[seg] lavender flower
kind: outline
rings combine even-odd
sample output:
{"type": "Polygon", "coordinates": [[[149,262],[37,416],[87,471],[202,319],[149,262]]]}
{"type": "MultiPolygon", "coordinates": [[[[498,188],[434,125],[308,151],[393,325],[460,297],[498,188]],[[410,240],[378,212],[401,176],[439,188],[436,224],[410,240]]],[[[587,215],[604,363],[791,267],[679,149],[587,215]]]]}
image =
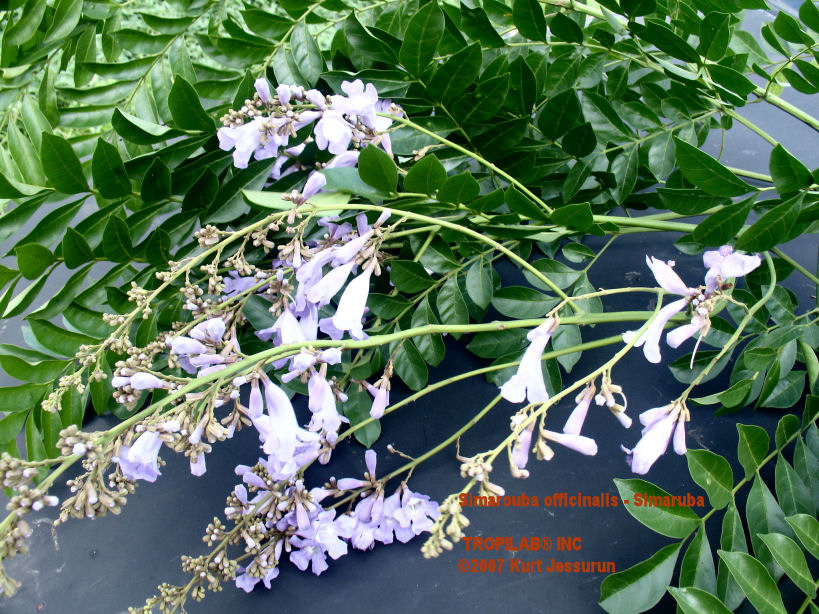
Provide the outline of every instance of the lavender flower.
{"type": "Polygon", "coordinates": [[[113,460],[118,463],[123,476],[130,480],[140,479],[153,483],[160,474],[158,466],[158,454],[162,444],[158,433],[148,431],[141,434],[131,446],[122,446],[118,457],[113,460]]]}
{"type": "Polygon", "coordinates": [[[707,292],[712,293],[718,288],[719,283],[728,279],[743,276],[760,266],[761,260],[758,255],[744,255],[733,252],[733,248],[729,246],[722,246],[717,250],[705,252],[703,256],[704,266],[708,268],[705,278],[707,292]]]}
{"type": "Polygon", "coordinates": [[[563,433],[579,435],[580,433],[592,400],[595,395],[595,390],[593,385],[588,385],[575,397],[576,406],[570,415],[563,429],[563,433]]]}
{"type": "Polygon", "coordinates": [[[254,87],[260,99],[264,104],[268,104],[270,101],[270,89],[268,81],[264,78],[258,78],[254,83],[254,87]]]}
{"type": "Polygon", "coordinates": [[[333,316],[319,321],[319,328],[334,339],[340,339],[344,332],[348,331],[353,339],[360,340],[364,338],[362,326],[362,320],[369,292],[371,269],[367,269],[348,284],[339,301],[336,312],[333,316]]]}
{"type": "Polygon", "coordinates": [[[347,150],[352,139],[353,133],[352,128],[339,110],[331,109],[324,112],[321,118],[317,123],[314,129],[314,135],[317,146],[321,149],[325,149],[329,151],[333,154],[341,154],[347,150]]]}
{"type": "Polygon", "coordinates": [[[634,473],[639,474],[646,474],[659,457],[664,454],[673,435],[675,452],[682,454],[686,452],[684,425],[688,412],[679,403],[673,403],[666,406],[650,409],[640,415],[640,421],[645,427],[642,431],[642,437],[635,447],[630,449],[620,446],[627,454],[627,461],[634,473]]]}
{"type": "Polygon", "coordinates": [[[373,397],[373,403],[370,410],[370,416],[376,419],[380,419],[389,405],[389,389],[386,385],[377,387],[370,384],[367,382],[363,382],[368,391],[373,397]]]}
{"type": "Polygon", "coordinates": [[[531,343],[526,350],[521,360],[516,374],[501,386],[501,395],[507,400],[514,403],[521,403],[526,399],[530,403],[541,403],[547,401],[549,396],[544,383],[541,365],[542,355],[551,337],[558,325],[558,320],[554,317],[549,317],[539,326],[528,333],[527,337],[531,343]]]}
{"type": "Polygon", "coordinates": [[[365,85],[359,78],[352,82],[343,81],[341,88],[348,96],[334,95],[330,97],[332,109],[346,115],[358,117],[364,125],[372,129],[375,127],[376,111],[375,106],[378,101],[378,94],[376,88],[370,83],[365,85]]]}
{"type": "Polygon", "coordinates": [[[596,443],[593,439],[581,435],[560,433],[555,432],[544,429],[540,429],[540,433],[543,438],[559,444],[585,455],[596,455],[598,450],[596,443]]]}

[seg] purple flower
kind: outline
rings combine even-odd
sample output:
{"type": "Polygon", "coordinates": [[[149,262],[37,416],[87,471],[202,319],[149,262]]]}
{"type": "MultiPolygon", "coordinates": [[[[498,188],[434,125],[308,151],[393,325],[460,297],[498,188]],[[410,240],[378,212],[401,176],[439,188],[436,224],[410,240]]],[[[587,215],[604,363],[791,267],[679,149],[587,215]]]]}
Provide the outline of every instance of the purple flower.
{"type": "Polygon", "coordinates": [[[198,477],[203,475],[206,471],[206,462],[204,453],[200,453],[195,456],[191,456],[190,461],[190,468],[191,474],[198,477]]]}
{"type": "Polygon", "coordinates": [[[277,95],[280,105],[284,106],[288,104],[290,100],[291,96],[291,89],[289,85],[284,84],[280,84],[276,89],[277,95]]]}
{"type": "Polygon", "coordinates": [[[153,483],[160,474],[157,459],[162,443],[158,433],[147,431],[141,434],[131,446],[122,446],[119,456],[116,460],[123,475],[130,480],[141,479],[153,483]]]}
{"type": "Polygon", "coordinates": [[[359,78],[352,82],[344,81],[340,87],[348,96],[334,95],[330,97],[332,109],[349,116],[357,116],[363,124],[372,129],[376,118],[376,111],[375,106],[378,101],[378,94],[376,88],[370,83],[364,84],[359,78]]]}
{"type": "Polygon", "coordinates": [[[334,154],[341,154],[347,150],[352,139],[352,128],[339,111],[331,109],[324,112],[321,118],[314,127],[314,136],[316,144],[320,149],[327,150],[334,154]]]}
{"type": "Polygon", "coordinates": [[[315,516],[310,526],[307,530],[297,532],[300,536],[310,540],[315,544],[319,545],[331,558],[335,560],[348,553],[348,549],[347,545],[340,537],[338,531],[338,526],[335,520],[335,510],[327,510],[321,512],[315,516]]]}
{"type": "Polygon", "coordinates": [[[309,395],[308,402],[308,407],[313,414],[309,427],[310,431],[325,431],[333,433],[337,432],[342,422],[350,422],[347,418],[340,416],[336,408],[335,397],[331,386],[319,372],[314,372],[309,379],[308,386],[309,395]]]}
{"type": "Polygon", "coordinates": [[[315,304],[320,308],[330,303],[331,299],[339,292],[344,285],[353,267],[353,261],[344,265],[339,266],[333,269],[329,272],[319,281],[307,289],[306,294],[307,300],[315,304]]]}
{"type": "MultiPolygon", "coordinates": [[[[264,375],[262,380],[267,408],[267,415],[263,414],[253,417],[258,406],[258,400],[255,400],[256,405],[249,413],[255,427],[259,432],[264,452],[276,460],[286,463],[293,460],[297,450],[304,444],[312,445],[318,442],[318,435],[309,432],[299,426],[291,403],[285,392],[264,375]]],[[[251,406],[255,399],[251,398],[251,406]]],[[[251,388],[251,395],[255,394],[251,388]]]]}
{"type": "Polygon", "coordinates": [[[548,400],[549,396],[544,383],[541,365],[542,355],[552,335],[558,326],[557,318],[550,317],[539,326],[528,333],[527,337],[531,343],[526,350],[521,360],[516,374],[501,386],[501,395],[507,400],[514,403],[522,403],[525,399],[530,403],[541,403],[548,400]]]}
{"type": "Polygon", "coordinates": [[[642,436],[636,446],[631,450],[621,446],[627,454],[627,461],[634,473],[639,474],[646,474],[654,463],[666,450],[677,425],[677,432],[674,436],[675,444],[675,451],[679,454],[685,454],[684,431],[684,426],[679,426],[679,422],[684,422],[683,412],[675,403],[666,406],[650,409],[640,415],[640,422],[646,426],[642,431],[642,436]]]}
{"type": "Polygon", "coordinates": [[[744,255],[733,252],[733,248],[729,246],[722,246],[717,250],[705,252],[703,256],[704,266],[708,268],[705,278],[707,292],[712,293],[717,289],[719,282],[732,278],[743,276],[760,266],[761,260],[758,255],[744,255]]]}
{"type": "MultiPolygon", "coordinates": [[[[685,309],[688,303],[688,299],[680,299],[669,304],[662,308],[644,332],[638,337],[634,343],[634,347],[644,346],[643,351],[646,358],[649,362],[656,363],[661,362],[660,346],[659,346],[664,327],[673,316],[685,309]]],[[[636,331],[628,331],[622,335],[624,342],[628,343],[637,336],[636,331]]]]}
{"type": "Polygon", "coordinates": [[[377,387],[372,385],[367,382],[363,382],[368,391],[373,397],[373,403],[370,412],[370,416],[376,419],[380,419],[384,414],[385,411],[389,404],[389,390],[385,387],[377,387]]]}
{"type": "Polygon", "coordinates": [[[322,190],[322,189],[326,184],[326,179],[324,175],[314,171],[308,178],[303,188],[301,193],[297,198],[293,200],[294,204],[300,205],[322,190]]]}
{"type": "Polygon", "coordinates": [[[646,256],[646,262],[659,285],[668,292],[684,296],[697,295],[697,290],[693,288],[687,287],[680,277],[674,271],[672,267],[674,264],[672,261],[666,262],[653,257],[646,256]]]}
{"type": "Polygon", "coordinates": [[[596,455],[598,450],[596,442],[592,439],[581,435],[560,433],[541,429],[540,433],[544,438],[569,448],[585,455],[596,455]]]}
{"type": "Polygon", "coordinates": [[[372,271],[367,269],[348,284],[339,301],[336,313],[331,317],[332,325],[339,331],[348,331],[351,337],[358,340],[363,339],[362,320],[368,296],[370,280],[372,271]]]}
{"type": "MultiPolygon", "coordinates": [[[[511,457],[511,464],[522,475],[515,475],[515,477],[528,477],[528,472],[523,472],[528,462],[530,452],[532,444],[532,436],[536,421],[532,420],[528,426],[520,433],[514,442],[511,457]]],[[[513,431],[524,419],[521,414],[517,414],[512,420],[512,427],[513,431]]]]}
{"type": "Polygon", "coordinates": [[[256,91],[260,99],[264,104],[268,104],[270,100],[270,90],[268,81],[264,78],[259,78],[255,80],[254,85],[256,91]]]}
{"type": "Polygon", "coordinates": [[[223,127],[218,129],[217,133],[220,149],[227,151],[233,150],[234,166],[238,168],[247,168],[249,160],[259,146],[265,130],[262,124],[262,119],[258,117],[240,126],[236,127],[223,127]]]}
{"type": "Polygon", "coordinates": [[[594,397],[595,388],[587,385],[582,392],[577,395],[575,399],[577,405],[570,415],[562,431],[567,434],[574,434],[579,435],[586,417],[591,402],[594,397]]]}
{"type": "MultiPolygon", "coordinates": [[[[431,501],[429,496],[413,492],[408,488],[404,486],[401,502],[401,508],[395,511],[394,516],[400,527],[410,530],[413,536],[432,529],[433,521],[439,517],[439,511],[437,502],[431,501]]],[[[396,530],[396,537],[403,542],[409,541],[410,536],[402,535],[396,530]]]]}

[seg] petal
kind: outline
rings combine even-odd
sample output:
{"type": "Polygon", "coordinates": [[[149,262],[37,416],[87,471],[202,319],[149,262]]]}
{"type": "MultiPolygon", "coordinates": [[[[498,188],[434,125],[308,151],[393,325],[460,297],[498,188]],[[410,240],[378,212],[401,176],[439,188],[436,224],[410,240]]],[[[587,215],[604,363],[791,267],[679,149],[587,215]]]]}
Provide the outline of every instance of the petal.
{"type": "Polygon", "coordinates": [[[745,255],[734,253],[725,257],[720,267],[721,274],[724,279],[739,277],[747,274],[760,266],[761,260],[758,255],[745,255]]]}
{"type": "Polygon", "coordinates": [[[692,324],[685,324],[669,332],[666,336],[667,344],[671,347],[676,349],[685,341],[694,335],[700,330],[699,326],[692,324]]]}
{"type": "Polygon", "coordinates": [[[646,358],[649,362],[655,363],[659,363],[661,359],[660,349],[659,345],[663,330],[668,321],[675,315],[684,309],[688,303],[687,299],[680,299],[669,304],[661,309],[644,334],[645,340],[643,351],[646,358]]]}
{"type": "Polygon", "coordinates": [[[646,261],[654,276],[659,285],[667,291],[676,294],[686,296],[695,291],[687,287],[678,275],[667,263],[653,257],[646,256],[646,261]]]}
{"type": "Polygon", "coordinates": [[[371,477],[375,476],[376,465],[377,461],[376,452],[370,449],[365,452],[365,462],[369,473],[371,477]]]}
{"type": "Polygon", "coordinates": [[[267,104],[270,99],[270,91],[269,84],[265,78],[258,78],[254,83],[255,89],[260,98],[263,103],[267,104]]]}
{"type": "Polygon", "coordinates": [[[685,439],[685,421],[680,418],[677,422],[673,437],[673,443],[674,451],[679,455],[684,455],[687,451],[685,439]]]}

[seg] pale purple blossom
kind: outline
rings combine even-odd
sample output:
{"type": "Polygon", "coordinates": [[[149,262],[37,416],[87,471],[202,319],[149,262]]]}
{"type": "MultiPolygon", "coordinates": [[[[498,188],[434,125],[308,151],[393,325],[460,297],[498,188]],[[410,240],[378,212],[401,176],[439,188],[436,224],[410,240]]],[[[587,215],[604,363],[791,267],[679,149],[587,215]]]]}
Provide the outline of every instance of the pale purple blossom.
{"type": "Polygon", "coordinates": [[[267,79],[263,78],[259,78],[255,80],[254,85],[256,91],[260,99],[264,104],[268,104],[270,101],[270,88],[267,79]]]}
{"type": "Polygon", "coordinates": [[[302,204],[321,191],[326,184],[326,177],[322,174],[314,171],[308,178],[300,194],[292,201],[296,205],[300,205],[302,204]]]}
{"type": "MultiPolygon", "coordinates": [[[[364,338],[362,322],[368,296],[372,269],[367,269],[351,281],[343,292],[334,315],[329,319],[332,325],[328,330],[335,329],[335,333],[347,331],[353,339],[359,340],[364,338]]],[[[321,328],[323,319],[319,324],[321,328]]]]}
{"type": "Polygon", "coordinates": [[[543,429],[539,431],[544,438],[564,446],[585,455],[596,455],[598,450],[596,442],[592,439],[585,436],[574,434],[559,433],[543,429]]]}
{"type": "Polygon", "coordinates": [[[377,387],[372,385],[367,382],[363,382],[368,391],[373,397],[373,402],[370,411],[370,415],[372,418],[379,419],[383,416],[386,409],[389,405],[389,390],[383,386],[377,387]]]}
{"type": "Polygon", "coordinates": [[[279,102],[282,106],[286,105],[290,102],[291,94],[291,89],[289,85],[285,84],[281,84],[276,87],[277,97],[279,102]]]}
{"type": "Polygon", "coordinates": [[[401,501],[401,507],[394,512],[394,518],[402,529],[408,529],[411,535],[405,531],[399,532],[398,528],[395,529],[396,537],[405,544],[411,538],[431,529],[434,523],[433,521],[439,517],[439,507],[436,501],[431,501],[429,496],[417,493],[404,486],[401,501]]]}
{"type": "Polygon", "coordinates": [[[629,343],[636,337],[636,341],[634,341],[634,347],[639,347],[643,346],[643,351],[646,358],[649,362],[656,363],[661,362],[660,343],[664,327],[670,319],[685,309],[688,303],[688,299],[679,299],[662,308],[642,334],[637,337],[637,331],[628,331],[622,335],[624,342],[629,343]]]}
{"type": "Polygon", "coordinates": [[[666,450],[673,434],[675,451],[679,454],[685,454],[684,426],[679,425],[685,421],[681,408],[674,403],[666,406],[650,409],[640,415],[640,420],[644,427],[642,431],[642,437],[634,448],[630,450],[621,446],[627,454],[627,461],[634,473],[639,474],[646,474],[654,463],[666,450]]]}
{"type": "Polygon", "coordinates": [[[118,457],[114,460],[118,463],[123,476],[130,480],[140,479],[153,483],[160,474],[157,458],[162,443],[158,433],[147,431],[141,434],[131,446],[122,446],[118,457]]]}
{"type": "Polygon", "coordinates": [[[539,326],[528,333],[527,337],[530,342],[521,360],[516,374],[501,386],[501,395],[507,400],[514,403],[522,403],[525,399],[530,403],[541,403],[547,401],[549,397],[543,378],[541,364],[543,352],[558,324],[556,318],[550,317],[539,326]]]}
{"type": "Polygon", "coordinates": [[[316,124],[314,130],[314,136],[316,144],[320,149],[325,149],[334,154],[341,154],[347,150],[352,139],[353,131],[352,127],[339,111],[331,109],[324,112],[321,118],[316,124]]]}
{"type": "Polygon", "coordinates": [[[352,82],[346,81],[342,82],[341,88],[348,96],[334,95],[330,97],[332,109],[349,116],[356,116],[369,128],[374,128],[375,115],[376,111],[375,106],[378,101],[378,92],[372,83],[364,84],[359,78],[352,82]]]}
{"type": "Polygon", "coordinates": [[[732,278],[744,276],[760,266],[761,260],[758,255],[744,255],[733,252],[733,248],[729,246],[722,246],[718,250],[706,251],[703,256],[704,266],[708,268],[705,278],[707,293],[713,293],[718,287],[719,282],[732,278]]]}
{"type": "Polygon", "coordinates": [[[528,426],[519,434],[513,445],[511,460],[513,466],[519,470],[524,470],[527,465],[532,445],[532,441],[533,431],[535,427],[535,422],[533,419],[528,426]]]}
{"type": "Polygon", "coordinates": [[[310,431],[326,431],[336,434],[342,422],[349,423],[348,419],[340,415],[336,408],[335,396],[331,386],[324,376],[315,371],[311,376],[308,383],[308,407],[313,414],[309,427],[310,431]]]}
{"type": "Polygon", "coordinates": [[[579,435],[588,412],[591,402],[594,397],[594,386],[587,386],[575,397],[576,406],[570,415],[563,429],[563,433],[579,435]]]}

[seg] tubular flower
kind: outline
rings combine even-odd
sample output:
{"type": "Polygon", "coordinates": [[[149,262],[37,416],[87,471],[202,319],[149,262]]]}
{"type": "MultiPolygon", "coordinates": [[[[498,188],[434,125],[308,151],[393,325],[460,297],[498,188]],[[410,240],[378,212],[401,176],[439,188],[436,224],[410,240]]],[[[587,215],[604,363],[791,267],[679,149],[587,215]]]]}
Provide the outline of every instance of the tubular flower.
{"type": "Polygon", "coordinates": [[[563,433],[579,435],[580,433],[592,400],[595,396],[595,389],[594,385],[590,383],[576,396],[575,401],[577,405],[570,415],[563,429],[563,433]]]}
{"type": "Polygon", "coordinates": [[[541,365],[542,354],[552,335],[560,323],[556,317],[550,317],[539,326],[528,333],[527,337],[530,343],[521,360],[516,374],[501,386],[501,395],[507,400],[514,403],[522,403],[525,399],[530,403],[541,403],[548,400],[549,396],[544,383],[541,365]]]}
{"type": "Polygon", "coordinates": [[[159,434],[155,432],[143,432],[131,446],[122,446],[119,457],[114,460],[119,464],[120,470],[127,479],[134,480],[140,479],[153,483],[160,474],[158,466],[158,454],[162,444],[159,434]]]}
{"type": "Polygon", "coordinates": [[[673,437],[673,446],[676,453],[681,455],[686,453],[684,424],[690,417],[688,410],[678,401],[665,406],[647,410],[640,415],[640,420],[644,427],[642,431],[642,437],[633,449],[621,447],[627,454],[627,462],[635,474],[646,474],[659,457],[664,454],[673,437]]]}

